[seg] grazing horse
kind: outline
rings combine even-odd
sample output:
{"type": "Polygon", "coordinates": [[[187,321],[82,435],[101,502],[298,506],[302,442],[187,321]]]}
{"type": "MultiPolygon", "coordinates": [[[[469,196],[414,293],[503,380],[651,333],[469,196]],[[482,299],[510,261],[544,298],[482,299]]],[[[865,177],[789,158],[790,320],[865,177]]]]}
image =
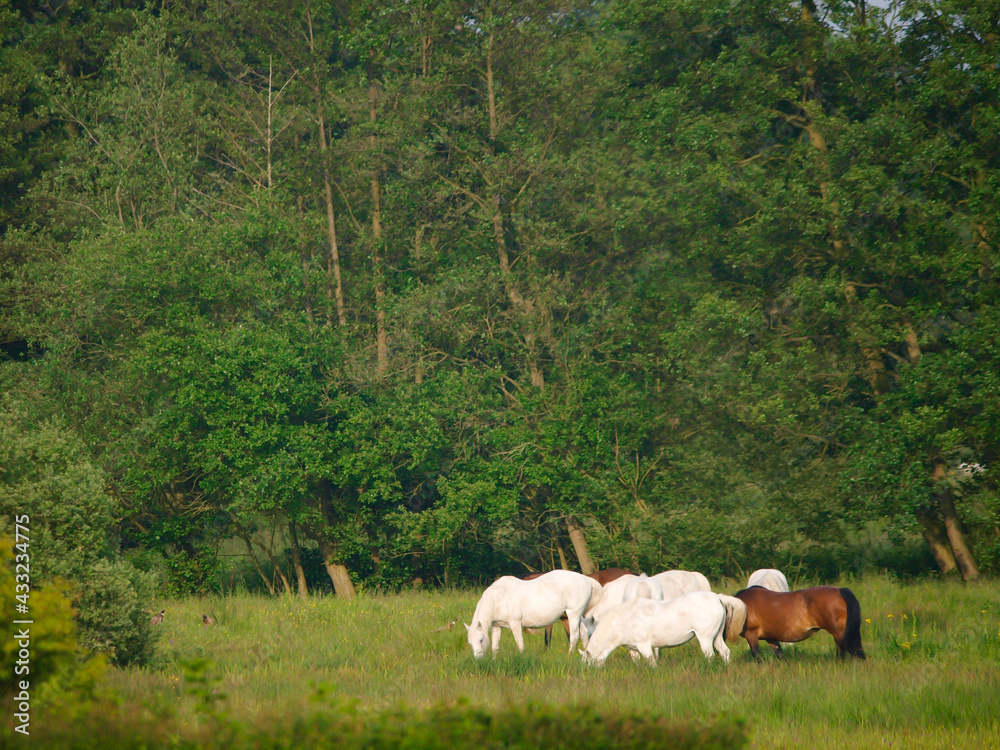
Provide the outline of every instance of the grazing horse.
{"type": "MultiPolygon", "coordinates": [[[[777,592],[789,592],[790,588],[786,578],[782,572],[776,569],[758,569],[751,574],[748,579],[747,588],[758,586],[777,592]]],[[[793,644],[786,642],[782,642],[781,647],[791,647],[793,644]]]]}
{"type": "Polygon", "coordinates": [[[711,586],[707,578],[702,574],[697,572],[678,570],[669,570],[657,574],[651,577],[659,582],[663,591],[664,600],[676,598],[695,591],[711,591],[711,586]]]}
{"type": "Polygon", "coordinates": [[[830,586],[818,586],[791,592],[774,592],[760,586],[754,586],[737,592],[736,597],[746,605],[746,624],[742,634],[749,644],[753,656],[757,662],[761,662],[759,647],[760,640],[767,641],[779,659],[782,655],[781,642],[793,643],[807,639],[820,629],[825,630],[833,636],[839,657],[844,658],[849,655],[859,659],[865,658],[860,635],[861,612],[858,600],[849,589],[830,586]]]}
{"type": "Polygon", "coordinates": [[[502,627],[509,627],[520,652],[524,650],[522,628],[541,627],[553,624],[564,612],[568,619],[571,653],[579,636],[581,618],[588,609],[599,602],[603,594],[601,585],[593,579],[572,571],[554,570],[528,581],[511,576],[501,577],[485,590],[476,607],[471,625],[466,625],[468,641],[476,658],[483,656],[487,642],[491,640],[492,652],[497,654],[502,627]]]}
{"type": "Polygon", "coordinates": [[[664,647],[675,647],[696,637],[706,658],[711,659],[717,650],[727,664],[731,653],[725,642],[725,632],[728,614],[727,608],[719,596],[711,592],[696,591],[669,601],[661,601],[639,598],[624,602],[611,610],[598,623],[582,656],[584,663],[600,666],[617,647],[623,646],[645,657],[650,664],[656,665],[655,650],[664,647]]]}
{"type": "Polygon", "coordinates": [[[747,587],[759,586],[777,592],[789,592],[790,590],[786,577],[782,572],[776,569],[758,569],[749,576],[747,587]]]}
{"type": "Polygon", "coordinates": [[[628,601],[638,598],[643,598],[662,601],[664,597],[662,586],[659,581],[649,577],[644,574],[640,574],[639,576],[631,578],[626,586],[622,597],[622,601],[628,601]]]}
{"type": "MultiPolygon", "coordinates": [[[[614,608],[625,602],[640,598],[660,601],[664,600],[663,590],[659,582],[643,574],[637,575],[628,574],[617,579],[606,586],[604,596],[600,605],[592,610],[582,621],[581,636],[585,649],[588,645],[589,639],[599,621],[614,608]]],[[[638,654],[633,651],[633,658],[637,660],[638,654]]]]}
{"type": "MultiPolygon", "coordinates": [[[[586,575],[595,580],[603,586],[623,576],[632,575],[627,571],[620,568],[608,568],[591,573],[586,575]]],[[[545,642],[545,646],[549,648],[551,641],[553,629],[553,625],[551,624],[544,628],[545,642]]],[[[520,577],[523,580],[533,580],[545,574],[544,570],[543,572],[533,572],[520,577]]],[[[568,639],[569,637],[569,626],[567,618],[565,614],[560,618],[566,633],[568,639]]],[[[592,602],[591,611],[596,604],[592,602]]]]}
{"type": "Polygon", "coordinates": [[[626,574],[610,582],[603,587],[602,599],[598,605],[589,609],[581,623],[581,634],[585,649],[590,635],[594,632],[596,626],[610,611],[622,604],[625,600],[625,591],[641,578],[632,574],[626,574]]]}

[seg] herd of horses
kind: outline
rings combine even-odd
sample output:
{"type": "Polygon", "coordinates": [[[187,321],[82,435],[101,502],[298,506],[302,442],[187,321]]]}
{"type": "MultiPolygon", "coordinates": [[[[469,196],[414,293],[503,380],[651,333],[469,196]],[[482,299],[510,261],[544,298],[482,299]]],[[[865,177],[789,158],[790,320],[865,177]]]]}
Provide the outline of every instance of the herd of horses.
{"type": "Polygon", "coordinates": [[[782,645],[802,641],[823,629],[832,635],[839,657],[865,658],[860,636],[861,612],[857,598],[847,587],[815,586],[790,592],[786,577],[776,569],[758,569],[748,579],[747,587],[732,596],[713,592],[705,575],[691,571],[671,570],[648,576],[613,567],[587,575],[565,570],[499,578],[484,591],[476,607],[471,624],[466,625],[468,641],[476,658],[484,656],[488,647],[497,654],[502,628],[509,628],[520,652],[524,650],[523,630],[545,629],[545,646],[551,643],[553,625],[561,621],[568,637],[570,654],[580,642],[583,662],[599,666],[621,645],[631,652],[633,660],[644,658],[655,666],[659,650],[696,639],[707,659],[718,653],[727,664],[731,655],[727,642],[744,637],[756,662],[761,662],[760,641],[768,643],[778,658],[782,658],[782,645]]]}

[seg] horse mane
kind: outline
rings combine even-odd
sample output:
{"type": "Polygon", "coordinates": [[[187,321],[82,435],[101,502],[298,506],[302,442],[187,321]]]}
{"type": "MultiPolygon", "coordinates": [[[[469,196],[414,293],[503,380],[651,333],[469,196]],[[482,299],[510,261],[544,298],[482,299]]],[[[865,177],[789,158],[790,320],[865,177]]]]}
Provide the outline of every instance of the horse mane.
{"type": "Polygon", "coordinates": [[[850,589],[843,587],[839,590],[847,606],[847,618],[842,639],[839,645],[843,652],[861,659],[865,659],[865,653],[862,646],[860,633],[861,613],[859,601],[850,589]]]}
{"type": "Polygon", "coordinates": [[[489,632],[493,615],[495,591],[493,590],[493,586],[489,586],[482,594],[475,608],[470,625],[472,628],[481,623],[484,631],[489,632]]]}

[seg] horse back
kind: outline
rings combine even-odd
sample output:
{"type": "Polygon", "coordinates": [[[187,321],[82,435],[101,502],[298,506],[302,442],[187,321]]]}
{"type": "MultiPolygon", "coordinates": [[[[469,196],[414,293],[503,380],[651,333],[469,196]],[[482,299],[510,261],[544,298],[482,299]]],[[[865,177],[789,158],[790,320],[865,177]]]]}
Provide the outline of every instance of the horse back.
{"type": "Polygon", "coordinates": [[[626,575],[632,575],[629,571],[619,568],[610,568],[599,570],[587,575],[595,580],[603,586],[612,581],[626,575]]]}
{"type": "Polygon", "coordinates": [[[819,629],[828,630],[837,640],[845,629],[848,618],[848,605],[838,586],[817,586],[790,592],[777,592],[758,586],[754,586],[736,593],[736,597],[742,600],[747,608],[747,629],[756,631],[759,639],[792,642],[806,639],[819,629]]]}

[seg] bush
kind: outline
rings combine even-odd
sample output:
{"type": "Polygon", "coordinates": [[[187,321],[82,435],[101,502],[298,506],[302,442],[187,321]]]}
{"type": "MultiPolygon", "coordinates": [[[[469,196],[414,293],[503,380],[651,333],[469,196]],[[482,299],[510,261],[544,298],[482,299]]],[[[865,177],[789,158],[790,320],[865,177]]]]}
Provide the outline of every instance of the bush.
{"type": "MultiPolygon", "coordinates": [[[[9,405],[0,411],[0,529],[18,515],[29,516],[32,589],[43,584],[64,596],[69,595],[77,612],[77,629],[80,645],[109,655],[119,665],[143,662],[152,652],[150,626],[140,603],[151,599],[153,576],[141,573],[127,562],[114,561],[115,550],[110,542],[116,505],[107,492],[104,474],[88,457],[82,441],[70,430],[53,422],[34,422],[16,408],[9,405]],[[59,579],[70,583],[55,584],[59,579]]],[[[36,600],[33,592],[32,604],[40,606],[36,600]]]]}
{"type": "Polygon", "coordinates": [[[70,580],[81,580],[92,563],[110,553],[109,540],[115,512],[114,503],[106,491],[103,473],[90,461],[80,440],[65,426],[50,422],[32,423],[28,417],[13,409],[0,410],[0,519],[24,514],[30,518],[32,561],[32,580],[47,580],[60,577],[70,580]]]}
{"type": "Polygon", "coordinates": [[[269,721],[250,727],[214,713],[201,717],[199,731],[178,732],[166,717],[123,716],[109,707],[96,706],[85,716],[76,716],[72,726],[49,717],[36,722],[35,740],[46,746],[77,750],[149,747],[170,742],[172,747],[220,750],[238,747],[279,750],[306,747],[316,750],[455,750],[565,748],[575,750],[624,750],[656,748],[663,750],[737,750],[747,744],[743,721],[731,719],[687,723],[631,712],[598,709],[586,706],[560,707],[529,705],[494,711],[461,704],[414,712],[403,708],[380,713],[360,712],[345,704],[295,721],[269,721]]]}
{"type": "Polygon", "coordinates": [[[0,669],[5,678],[0,682],[0,697],[5,703],[10,697],[16,683],[23,679],[29,680],[33,696],[37,694],[38,688],[51,681],[72,675],[77,669],[81,652],[76,642],[72,608],[66,585],[55,581],[41,589],[32,587],[27,598],[28,613],[19,613],[15,607],[23,602],[16,599],[14,564],[16,553],[12,539],[0,536],[0,620],[16,632],[15,620],[29,619],[33,621],[29,628],[30,641],[29,648],[30,655],[29,672],[26,676],[15,673],[21,645],[11,637],[0,638],[0,669]]]}
{"type": "Polygon", "coordinates": [[[153,576],[138,570],[131,564],[123,561],[113,562],[102,560],[92,565],[84,582],[80,584],[74,603],[78,611],[77,617],[81,645],[98,652],[108,654],[114,663],[120,666],[146,663],[152,655],[154,644],[149,615],[142,607],[142,603],[152,598],[153,576]]]}

